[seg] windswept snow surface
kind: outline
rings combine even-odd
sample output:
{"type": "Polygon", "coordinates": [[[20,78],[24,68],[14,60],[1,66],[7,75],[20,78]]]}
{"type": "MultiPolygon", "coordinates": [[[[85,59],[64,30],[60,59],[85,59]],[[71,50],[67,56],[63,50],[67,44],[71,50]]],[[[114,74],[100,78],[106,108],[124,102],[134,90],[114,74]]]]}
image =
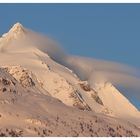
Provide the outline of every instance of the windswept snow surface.
{"type": "MultiPolygon", "coordinates": [[[[88,66],[82,69],[82,62],[78,63],[79,58],[74,60],[79,64],[74,67],[74,63],[70,63],[70,59],[62,50],[55,47],[56,43],[49,39],[23,27],[19,22],[12,27],[9,32],[3,35],[0,39],[0,128],[0,135],[3,136],[140,136],[140,113],[129,101],[126,97],[117,90],[110,81],[101,81],[93,77],[87,78],[84,73],[86,73],[88,68],[93,73],[92,69],[88,66]],[[81,70],[80,74],[77,69],[78,65],[81,70]],[[48,45],[46,47],[44,50],[44,45],[48,45]],[[64,57],[66,60],[64,63],[64,57]]],[[[124,73],[131,74],[131,70],[129,68],[126,72],[124,66],[121,65],[117,70],[121,71],[124,73]]],[[[115,68],[111,70],[115,70],[115,68]]]]}

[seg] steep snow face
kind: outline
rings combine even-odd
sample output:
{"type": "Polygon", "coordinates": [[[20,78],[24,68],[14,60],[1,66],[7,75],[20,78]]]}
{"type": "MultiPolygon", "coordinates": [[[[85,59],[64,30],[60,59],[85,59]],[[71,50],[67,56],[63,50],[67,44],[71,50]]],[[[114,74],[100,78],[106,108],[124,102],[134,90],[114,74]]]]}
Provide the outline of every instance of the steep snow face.
{"type": "MultiPolygon", "coordinates": [[[[91,110],[90,108],[94,109],[93,105],[94,103],[98,105],[95,100],[91,98],[89,94],[88,93],[88,97],[86,97],[86,92],[82,90],[79,86],[79,79],[68,69],[63,66],[60,65],[55,62],[47,55],[40,51],[36,49],[30,49],[30,51],[26,50],[14,53],[15,52],[9,53],[11,52],[5,53],[1,53],[0,65],[3,66],[7,65],[6,66],[10,67],[11,70],[8,71],[18,80],[21,77],[25,77],[22,69],[13,66],[21,65],[21,66],[26,68],[33,72],[37,78],[43,89],[49,93],[50,95],[59,99],[64,103],[67,105],[76,107],[85,110],[91,110]],[[14,74],[19,73],[19,77],[20,73],[21,75],[19,78],[14,74]],[[82,98],[78,95],[82,93],[83,94],[82,98]],[[90,104],[89,106],[88,99],[91,99],[90,104]],[[16,59],[18,58],[23,58],[21,59],[16,59]]],[[[101,105],[99,104],[99,108],[102,108],[101,105]]],[[[96,110],[102,110],[97,108],[96,110]]]]}
{"type": "Polygon", "coordinates": [[[132,115],[132,116],[134,115],[135,116],[138,111],[135,107],[131,105],[129,101],[110,83],[108,82],[105,83],[99,84],[96,83],[95,86],[96,86],[95,88],[99,95],[103,101],[104,105],[109,109],[111,109],[115,110],[116,115],[119,115],[117,114],[122,115],[122,114],[125,115],[123,114],[127,115],[125,117],[128,115],[132,115]]]}
{"type": "Polygon", "coordinates": [[[114,112],[114,116],[123,118],[124,119],[128,118],[127,119],[132,121],[133,119],[133,123],[135,122],[139,127],[140,125],[140,124],[138,120],[140,120],[140,112],[129,102],[127,98],[122,95],[111,83],[107,82],[103,83],[96,83],[93,88],[97,91],[99,96],[103,102],[105,107],[113,112],[114,112]]]}
{"type": "MultiPolygon", "coordinates": [[[[45,78],[49,79],[43,82],[39,81],[35,75],[33,73],[26,69],[20,66],[5,66],[4,69],[12,75],[22,86],[30,91],[34,91],[34,92],[38,91],[40,93],[46,94],[54,97],[57,98],[67,105],[71,106],[84,110],[91,110],[89,106],[88,107],[88,103],[86,104],[80,92],[77,88],[73,86],[66,80],[61,76],[58,74],[54,72],[48,71],[50,72],[46,73],[47,77],[45,78]]],[[[85,85],[84,84],[81,83],[81,85],[85,85]]],[[[96,98],[95,94],[94,97],[96,98]]],[[[83,87],[85,88],[87,86],[83,87]]],[[[83,89],[86,90],[88,90],[87,89],[83,89]]]]}
{"type": "MultiPolygon", "coordinates": [[[[95,86],[89,85],[87,81],[81,81],[75,73],[71,70],[64,66],[59,64],[53,60],[49,56],[49,54],[43,52],[36,46],[23,46],[23,44],[19,45],[19,41],[17,47],[12,45],[13,40],[20,39],[27,36],[31,32],[18,23],[17,22],[11,30],[0,39],[0,66],[4,66],[8,73],[9,73],[13,76],[23,89],[31,92],[34,97],[34,94],[34,93],[41,94],[43,97],[46,96],[50,98],[54,97],[66,105],[83,110],[93,111],[115,117],[123,118],[123,119],[127,118],[130,122],[134,123],[139,126],[140,121],[139,112],[112,84],[98,83],[95,82],[95,86]],[[9,48],[6,48],[8,43],[9,48]],[[8,49],[13,48],[15,49],[8,49]]],[[[35,96],[40,96],[38,95],[35,94],[35,96]]],[[[41,103],[42,106],[46,106],[44,105],[41,103]]],[[[37,99],[34,100],[37,102],[37,99]]]]}

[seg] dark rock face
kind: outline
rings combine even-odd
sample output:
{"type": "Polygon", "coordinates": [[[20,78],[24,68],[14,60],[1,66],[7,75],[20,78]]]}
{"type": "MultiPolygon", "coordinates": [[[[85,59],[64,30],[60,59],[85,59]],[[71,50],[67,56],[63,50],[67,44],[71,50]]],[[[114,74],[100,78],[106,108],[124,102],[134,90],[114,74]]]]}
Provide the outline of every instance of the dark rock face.
{"type": "Polygon", "coordinates": [[[98,95],[94,94],[96,95],[91,94],[91,97],[94,98],[95,101],[101,105],[103,105],[103,103],[101,99],[100,99],[98,95]]]}
{"type": "Polygon", "coordinates": [[[88,84],[80,83],[80,87],[85,91],[91,91],[90,85],[88,84]]]}

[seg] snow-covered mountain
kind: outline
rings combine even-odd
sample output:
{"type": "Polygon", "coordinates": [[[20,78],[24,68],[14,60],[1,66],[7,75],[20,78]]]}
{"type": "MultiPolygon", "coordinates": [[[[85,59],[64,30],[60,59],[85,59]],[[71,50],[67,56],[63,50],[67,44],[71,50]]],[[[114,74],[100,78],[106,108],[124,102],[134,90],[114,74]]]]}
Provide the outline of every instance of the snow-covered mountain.
{"type": "MultiPolygon", "coordinates": [[[[10,30],[9,32],[3,35],[0,39],[0,125],[0,135],[3,136],[140,136],[140,112],[129,101],[125,96],[123,96],[111,82],[104,82],[100,83],[95,81],[94,86],[89,84],[88,81],[82,81],[80,77],[74,73],[74,70],[69,68],[65,65],[59,64],[60,60],[53,59],[55,54],[51,48],[47,51],[43,49],[44,45],[42,37],[36,33],[23,27],[20,23],[16,23],[10,30]]],[[[45,38],[45,40],[49,46],[44,46],[49,48],[52,44],[48,38],[45,38]]]]}

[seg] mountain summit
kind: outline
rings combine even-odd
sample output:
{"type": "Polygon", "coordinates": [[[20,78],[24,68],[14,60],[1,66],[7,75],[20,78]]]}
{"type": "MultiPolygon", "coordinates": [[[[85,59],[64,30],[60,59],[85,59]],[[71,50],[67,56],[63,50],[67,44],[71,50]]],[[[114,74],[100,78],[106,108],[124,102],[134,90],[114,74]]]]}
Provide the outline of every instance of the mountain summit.
{"type": "Polygon", "coordinates": [[[27,29],[23,27],[23,25],[18,22],[17,23],[13,25],[11,29],[6,33],[4,33],[0,39],[0,51],[3,52],[7,51],[7,47],[14,41],[16,40],[20,40],[24,37],[26,36],[27,30],[27,29]]]}
{"type": "Polygon", "coordinates": [[[5,40],[10,40],[11,38],[16,39],[18,38],[18,35],[20,37],[24,35],[26,32],[26,30],[23,26],[23,25],[18,22],[17,23],[13,25],[11,29],[6,33],[1,36],[4,38],[8,38],[5,40]]]}
{"type": "Polygon", "coordinates": [[[7,34],[10,36],[12,36],[16,38],[16,37],[21,36],[25,34],[26,30],[23,26],[23,25],[18,22],[15,24],[14,24],[12,28],[11,28],[7,34]]]}
{"type": "Polygon", "coordinates": [[[25,30],[22,24],[18,22],[17,23],[13,25],[13,26],[10,30],[9,32],[12,33],[20,33],[25,31],[25,30]]]}

